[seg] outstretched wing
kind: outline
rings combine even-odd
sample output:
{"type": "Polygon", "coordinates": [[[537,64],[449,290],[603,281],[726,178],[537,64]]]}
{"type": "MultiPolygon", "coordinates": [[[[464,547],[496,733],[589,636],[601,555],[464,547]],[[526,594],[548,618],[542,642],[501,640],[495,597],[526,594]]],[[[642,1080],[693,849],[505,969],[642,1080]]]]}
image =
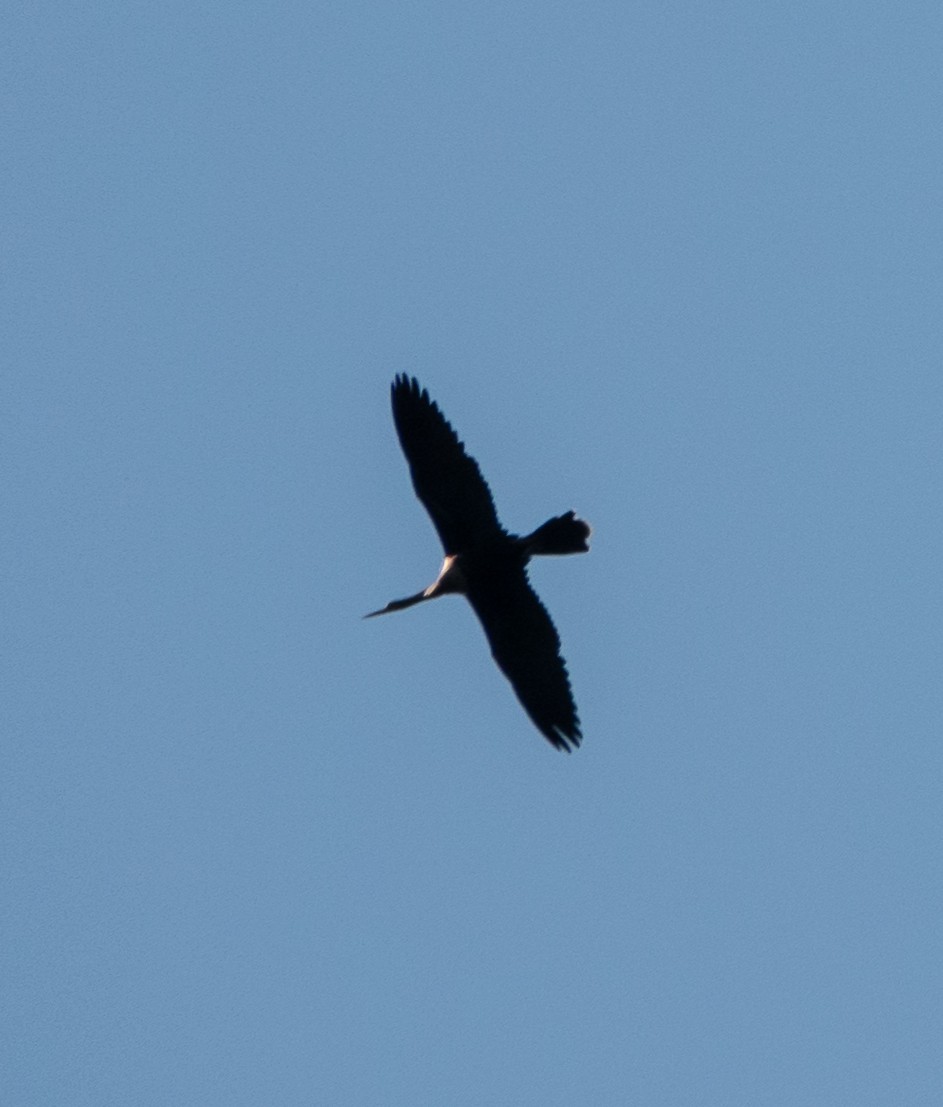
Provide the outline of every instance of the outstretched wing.
{"type": "Polygon", "coordinates": [[[409,465],[415,492],[429,514],[447,554],[462,552],[472,548],[484,540],[502,533],[491,494],[476,462],[466,454],[462,443],[437,406],[415,380],[399,374],[394,380],[391,391],[393,416],[399,439],[409,465]]]}
{"type": "Polygon", "coordinates": [[[580,745],[582,733],[565,663],[560,653],[560,639],[549,615],[527,580],[525,570],[521,567],[508,572],[494,575],[483,581],[469,581],[467,596],[485,631],[494,659],[509,680],[526,712],[543,735],[557,748],[568,751],[580,745]]]}

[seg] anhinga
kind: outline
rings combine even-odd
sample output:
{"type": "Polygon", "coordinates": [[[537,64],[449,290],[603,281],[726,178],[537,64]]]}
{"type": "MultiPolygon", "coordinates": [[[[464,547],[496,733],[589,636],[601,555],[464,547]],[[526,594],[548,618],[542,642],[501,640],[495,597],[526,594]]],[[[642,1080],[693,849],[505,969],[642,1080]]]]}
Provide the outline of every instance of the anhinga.
{"type": "Polygon", "coordinates": [[[366,617],[396,611],[444,594],[460,593],[466,596],[484,628],[495,661],[507,677],[533,723],[556,748],[568,751],[581,743],[581,729],[556,628],[528,581],[526,566],[532,556],[587,552],[590,527],[571,512],[552,518],[526,537],[509,534],[499,523],[491,493],[477,465],[435,403],[416,380],[398,374],[391,387],[393,419],[418,497],[428,512],[446,551],[443,566],[435,582],[415,595],[395,601],[366,617]]]}

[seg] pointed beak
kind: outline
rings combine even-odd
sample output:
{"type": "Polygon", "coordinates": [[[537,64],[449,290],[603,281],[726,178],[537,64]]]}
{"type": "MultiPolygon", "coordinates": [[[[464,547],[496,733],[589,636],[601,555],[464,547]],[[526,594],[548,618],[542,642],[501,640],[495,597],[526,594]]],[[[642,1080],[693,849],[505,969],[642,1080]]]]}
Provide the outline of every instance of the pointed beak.
{"type": "Polygon", "coordinates": [[[380,615],[404,609],[431,597],[424,591],[406,598],[392,601],[383,608],[366,614],[363,618],[371,618],[380,615]]]}

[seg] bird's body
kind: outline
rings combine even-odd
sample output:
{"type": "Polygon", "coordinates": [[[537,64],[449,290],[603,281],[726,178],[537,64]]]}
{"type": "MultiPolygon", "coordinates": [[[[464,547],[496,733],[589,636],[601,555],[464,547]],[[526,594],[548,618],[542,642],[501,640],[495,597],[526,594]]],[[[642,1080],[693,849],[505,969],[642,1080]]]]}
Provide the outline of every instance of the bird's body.
{"type": "Polygon", "coordinates": [[[581,730],[556,629],[528,581],[526,566],[532,555],[580,553],[588,549],[589,526],[570,512],[550,520],[524,538],[509,533],[500,525],[489,489],[478,468],[434,402],[415,380],[400,374],[392,384],[392,408],[399,439],[408,462],[417,495],[426,508],[445,548],[445,559],[437,580],[420,593],[392,603],[370,615],[386,614],[447,593],[464,593],[482,624],[496,662],[508,678],[531,720],[554,746],[568,751],[581,743],[581,730]]]}

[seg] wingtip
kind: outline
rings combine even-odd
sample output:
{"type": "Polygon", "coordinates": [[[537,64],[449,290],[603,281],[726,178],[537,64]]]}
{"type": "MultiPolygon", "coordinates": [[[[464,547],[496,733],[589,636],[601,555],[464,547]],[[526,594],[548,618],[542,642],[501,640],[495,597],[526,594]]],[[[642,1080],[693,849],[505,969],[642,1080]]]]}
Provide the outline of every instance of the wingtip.
{"type": "Polygon", "coordinates": [[[554,727],[552,734],[544,734],[555,748],[568,754],[581,747],[582,734],[578,726],[569,734],[563,732],[561,728],[554,727]]]}
{"type": "Polygon", "coordinates": [[[425,391],[416,378],[411,376],[406,373],[398,373],[395,376],[391,385],[391,392],[395,395],[401,392],[409,392],[419,396],[425,391]]]}

